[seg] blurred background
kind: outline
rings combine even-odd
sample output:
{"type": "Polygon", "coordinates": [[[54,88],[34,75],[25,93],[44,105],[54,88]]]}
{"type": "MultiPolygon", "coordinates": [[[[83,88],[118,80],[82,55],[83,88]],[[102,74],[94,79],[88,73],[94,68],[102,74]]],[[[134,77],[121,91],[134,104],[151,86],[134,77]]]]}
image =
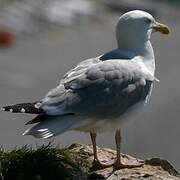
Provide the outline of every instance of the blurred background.
{"type": "MultiPolygon", "coordinates": [[[[161,82],[155,84],[149,105],[147,106],[140,119],[131,122],[123,129],[123,152],[128,153],[141,158],[146,158],[156,156],[169,160],[180,170],[180,143],[179,139],[180,135],[180,121],[179,117],[180,109],[180,87],[179,83],[180,73],[179,69],[180,63],[179,55],[180,49],[180,1],[176,0],[79,0],[0,0],[0,106],[24,102],[31,102],[41,99],[52,88],[58,85],[60,78],[71,68],[81,61],[91,57],[95,57],[116,47],[115,32],[115,26],[119,16],[123,13],[133,9],[140,9],[148,11],[157,19],[161,22],[170,26],[172,33],[168,36],[163,36],[157,33],[152,35],[152,43],[155,51],[156,61],[156,76],[161,82]]],[[[15,114],[0,112],[0,145],[7,149],[11,149],[15,147],[20,147],[27,144],[34,147],[50,141],[48,140],[41,140],[28,136],[22,136],[23,131],[28,128],[25,123],[35,116],[31,115],[15,114]]],[[[90,143],[89,134],[74,132],[68,132],[51,140],[56,145],[63,147],[75,142],[86,143],[90,143]]],[[[115,148],[114,137],[114,133],[99,134],[97,141],[99,146],[115,148]]]]}

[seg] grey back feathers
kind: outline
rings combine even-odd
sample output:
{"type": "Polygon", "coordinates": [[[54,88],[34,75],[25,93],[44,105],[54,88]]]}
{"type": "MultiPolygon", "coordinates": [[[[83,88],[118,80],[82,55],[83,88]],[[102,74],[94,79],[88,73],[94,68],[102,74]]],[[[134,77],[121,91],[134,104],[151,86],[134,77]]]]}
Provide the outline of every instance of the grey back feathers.
{"type": "Polygon", "coordinates": [[[88,66],[75,67],[82,73],[77,74],[71,72],[65,76],[58,87],[49,92],[42,102],[41,107],[47,115],[60,115],[69,113],[73,113],[77,115],[86,115],[92,118],[114,118],[115,116],[119,116],[127,110],[133,105],[145,99],[149,92],[153,78],[151,75],[145,74],[141,71],[141,67],[133,61],[119,60],[106,60],[94,64],[92,63],[88,66]]]}
{"type": "Polygon", "coordinates": [[[135,57],[135,53],[125,50],[120,49],[117,49],[113,50],[109,52],[106,53],[99,58],[101,61],[116,59],[120,59],[127,60],[133,59],[135,57]]]}

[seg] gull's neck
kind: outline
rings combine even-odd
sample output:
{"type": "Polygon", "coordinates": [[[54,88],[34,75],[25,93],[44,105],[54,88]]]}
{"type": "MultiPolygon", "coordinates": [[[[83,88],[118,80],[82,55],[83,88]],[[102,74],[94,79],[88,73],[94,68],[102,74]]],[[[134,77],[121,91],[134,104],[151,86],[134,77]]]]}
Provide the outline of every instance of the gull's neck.
{"type": "Polygon", "coordinates": [[[142,61],[151,73],[153,76],[155,72],[155,60],[154,53],[150,40],[149,40],[144,44],[144,48],[140,51],[139,50],[139,54],[141,57],[142,61]]]}
{"type": "MultiPolygon", "coordinates": [[[[119,42],[118,43],[118,47],[119,49],[123,49],[127,51],[134,52],[136,55],[136,57],[140,57],[141,58],[137,58],[137,61],[139,61],[143,63],[144,63],[144,64],[153,76],[155,72],[155,62],[154,53],[150,40],[148,40],[143,42],[135,41],[130,41],[132,42],[128,45],[129,44],[123,44],[119,42]]],[[[126,42],[128,42],[127,40],[126,42]]],[[[136,58],[134,59],[136,60],[136,58]]]]}

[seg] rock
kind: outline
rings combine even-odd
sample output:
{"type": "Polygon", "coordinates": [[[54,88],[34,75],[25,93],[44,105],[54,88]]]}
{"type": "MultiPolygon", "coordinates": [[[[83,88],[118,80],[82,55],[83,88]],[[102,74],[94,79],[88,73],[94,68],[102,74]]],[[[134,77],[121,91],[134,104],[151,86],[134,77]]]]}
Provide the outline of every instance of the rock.
{"type": "MultiPolygon", "coordinates": [[[[91,180],[89,179],[98,180],[98,179],[115,180],[161,180],[159,179],[166,180],[180,180],[180,176],[176,169],[166,160],[163,160],[159,158],[153,158],[145,160],[145,164],[141,167],[137,168],[127,169],[127,168],[115,171],[113,171],[113,168],[108,168],[100,170],[96,170],[92,171],[91,168],[92,163],[93,159],[93,155],[92,146],[86,145],[76,144],[72,144],[68,149],[72,152],[76,154],[77,153],[81,160],[85,159],[87,164],[82,164],[82,169],[84,169],[85,170],[83,175],[78,178],[79,180],[82,179],[86,179],[91,180]]],[[[107,155],[113,159],[115,158],[116,152],[116,151],[110,149],[104,148],[98,148],[98,156],[107,155]]],[[[133,157],[128,155],[122,154],[122,160],[124,161],[128,159],[137,159],[133,157]]]]}
{"type": "MultiPolygon", "coordinates": [[[[0,180],[6,180],[10,179],[17,180],[21,179],[24,180],[28,180],[32,179],[37,180],[57,179],[68,180],[99,180],[103,179],[110,180],[180,180],[179,173],[175,169],[168,161],[157,158],[153,158],[145,160],[145,164],[141,167],[137,168],[126,168],[114,171],[113,168],[100,169],[96,166],[92,166],[93,158],[93,153],[92,146],[88,145],[76,144],[71,145],[70,147],[61,149],[57,148],[53,148],[51,144],[46,145],[48,146],[43,146],[36,149],[29,148],[27,146],[9,151],[6,151],[2,149],[0,151],[0,180]]],[[[104,148],[98,148],[98,156],[101,160],[110,161],[114,160],[116,155],[116,151],[110,149],[104,148]]],[[[122,154],[122,161],[137,161],[137,158],[124,154],[122,154]]]]}

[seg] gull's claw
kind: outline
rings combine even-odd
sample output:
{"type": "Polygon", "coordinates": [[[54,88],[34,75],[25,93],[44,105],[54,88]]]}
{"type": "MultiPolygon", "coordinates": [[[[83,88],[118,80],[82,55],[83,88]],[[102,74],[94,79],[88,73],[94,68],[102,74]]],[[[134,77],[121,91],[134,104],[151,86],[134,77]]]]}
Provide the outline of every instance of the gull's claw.
{"type": "Polygon", "coordinates": [[[91,169],[92,170],[94,171],[95,170],[103,169],[111,167],[113,167],[114,170],[117,170],[125,168],[133,168],[140,167],[144,165],[144,161],[143,160],[135,159],[131,159],[133,160],[128,160],[128,162],[123,163],[116,160],[115,162],[106,163],[106,162],[104,163],[99,160],[94,160],[91,169]]]}
{"type": "Polygon", "coordinates": [[[91,168],[90,171],[93,171],[107,168],[112,167],[114,164],[114,162],[110,163],[103,163],[98,160],[94,160],[91,168]]]}
{"type": "Polygon", "coordinates": [[[143,160],[133,159],[134,160],[129,160],[128,163],[124,163],[117,161],[115,161],[114,165],[113,163],[114,170],[117,170],[125,168],[133,168],[140,167],[144,165],[144,161],[143,160]]]}

